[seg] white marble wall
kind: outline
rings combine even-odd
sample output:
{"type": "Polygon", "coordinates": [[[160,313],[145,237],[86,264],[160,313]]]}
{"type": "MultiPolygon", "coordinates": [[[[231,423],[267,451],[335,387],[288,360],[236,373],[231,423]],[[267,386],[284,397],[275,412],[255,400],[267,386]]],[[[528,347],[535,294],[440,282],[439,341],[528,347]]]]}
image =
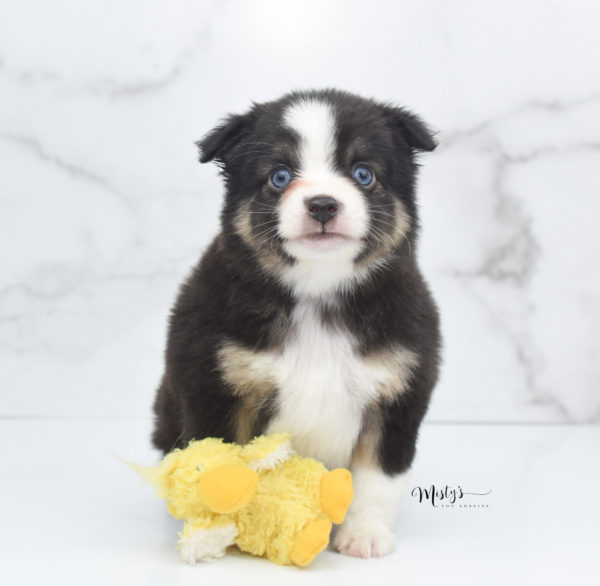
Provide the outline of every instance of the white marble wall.
{"type": "Polygon", "coordinates": [[[600,277],[598,273],[600,204],[600,4],[592,0],[543,2],[434,0],[397,2],[255,1],[194,2],[133,0],[57,1],[4,0],[0,8],[0,416],[147,416],[160,371],[167,313],[179,282],[216,230],[221,187],[214,167],[198,165],[193,143],[223,115],[294,88],[334,86],[411,106],[439,130],[440,149],[422,160],[421,199],[424,227],[420,257],[441,307],[446,345],[443,375],[429,417],[436,420],[600,421],[600,277]]]}

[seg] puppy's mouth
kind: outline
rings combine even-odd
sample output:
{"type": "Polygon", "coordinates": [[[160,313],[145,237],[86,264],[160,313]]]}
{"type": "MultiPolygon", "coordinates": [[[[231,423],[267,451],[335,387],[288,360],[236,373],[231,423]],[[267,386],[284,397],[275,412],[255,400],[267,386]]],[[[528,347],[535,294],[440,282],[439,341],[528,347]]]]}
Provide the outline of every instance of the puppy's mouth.
{"type": "Polygon", "coordinates": [[[289,241],[304,242],[309,242],[332,241],[338,240],[343,241],[351,241],[355,239],[348,235],[338,232],[322,230],[318,231],[305,233],[291,239],[289,241]]]}
{"type": "Polygon", "coordinates": [[[346,254],[349,249],[353,250],[356,246],[357,240],[349,235],[338,232],[321,230],[323,231],[307,232],[303,233],[287,241],[291,249],[292,255],[301,258],[306,256],[310,257],[315,254],[319,256],[322,254],[326,255],[333,254],[346,254]]]}

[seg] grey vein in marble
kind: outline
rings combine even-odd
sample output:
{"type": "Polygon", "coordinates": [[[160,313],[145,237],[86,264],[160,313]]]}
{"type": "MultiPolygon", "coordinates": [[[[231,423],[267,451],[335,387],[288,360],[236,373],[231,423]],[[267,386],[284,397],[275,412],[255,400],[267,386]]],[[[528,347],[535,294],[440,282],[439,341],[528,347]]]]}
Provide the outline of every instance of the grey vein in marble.
{"type": "Polygon", "coordinates": [[[78,165],[68,162],[56,155],[49,153],[42,145],[39,141],[33,138],[4,132],[0,132],[0,139],[22,147],[26,149],[39,159],[67,173],[72,177],[83,180],[103,189],[115,196],[124,204],[130,208],[135,207],[134,200],[121,190],[117,188],[104,178],[78,165]]]}

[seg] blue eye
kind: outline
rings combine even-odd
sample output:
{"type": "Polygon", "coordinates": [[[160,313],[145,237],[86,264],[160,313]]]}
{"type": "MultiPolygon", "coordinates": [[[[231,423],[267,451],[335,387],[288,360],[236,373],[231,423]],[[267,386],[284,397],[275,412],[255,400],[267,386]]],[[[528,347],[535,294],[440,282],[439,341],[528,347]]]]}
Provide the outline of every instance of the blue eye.
{"type": "Polygon", "coordinates": [[[280,168],[273,172],[271,179],[272,183],[275,187],[280,188],[284,187],[290,183],[291,179],[291,174],[289,170],[284,168],[280,168]]]}
{"type": "Polygon", "coordinates": [[[374,177],[372,172],[367,166],[363,165],[357,165],[354,169],[352,173],[353,178],[361,185],[366,186],[370,185],[373,181],[374,177]]]}

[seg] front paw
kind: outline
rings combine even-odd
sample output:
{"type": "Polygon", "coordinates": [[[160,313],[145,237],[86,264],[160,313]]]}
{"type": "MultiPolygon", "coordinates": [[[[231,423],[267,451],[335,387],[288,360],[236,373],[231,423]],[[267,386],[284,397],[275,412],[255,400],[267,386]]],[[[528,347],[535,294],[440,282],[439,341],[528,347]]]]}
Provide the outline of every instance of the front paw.
{"type": "Polygon", "coordinates": [[[349,519],[340,527],[333,541],[333,546],[341,553],[345,555],[366,559],[370,557],[382,557],[390,554],[395,551],[396,545],[396,539],[392,532],[381,522],[365,520],[360,521],[352,519],[349,519]]]}

